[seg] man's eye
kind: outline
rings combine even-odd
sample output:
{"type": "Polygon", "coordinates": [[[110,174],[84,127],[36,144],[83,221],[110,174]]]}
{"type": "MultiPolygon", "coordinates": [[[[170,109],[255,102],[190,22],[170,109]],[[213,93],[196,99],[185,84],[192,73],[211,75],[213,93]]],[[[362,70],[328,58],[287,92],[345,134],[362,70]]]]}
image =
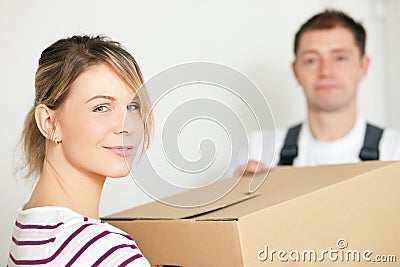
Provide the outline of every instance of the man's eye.
{"type": "Polygon", "coordinates": [[[339,55],[341,56],[339,56],[336,58],[340,61],[344,61],[347,60],[347,57],[345,56],[339,55]]]}
{"type": "Polygon", "coordinates": [[[309,65],[310,65],[316,62],[316,60],[312,58],[308,58],[310,59],[305,59],[304,62],[304,64],[309,65]]]}
{"type": "Polygon", "coordinates": [[[109,109],[105,106],[99,106],[95,108],[92,110],[95,112],[105,112],[109,109]]]}

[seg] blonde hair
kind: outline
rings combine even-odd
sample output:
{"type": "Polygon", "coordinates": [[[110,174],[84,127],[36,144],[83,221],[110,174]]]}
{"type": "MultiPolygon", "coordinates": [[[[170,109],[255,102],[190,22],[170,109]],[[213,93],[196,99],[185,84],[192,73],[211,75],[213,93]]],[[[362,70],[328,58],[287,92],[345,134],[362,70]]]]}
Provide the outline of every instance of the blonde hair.
{"type": "Polygon", "coordinates": [[[41,133],[36,125],[35,116],[35,109],[37,105],[44,104],[53,110],[56,110],[62,106],[68,96],[72,84],[81,73],[83,73],[90,66],[107,63],[131,89],[133,93],[136,93],[141,103],[141,114],[144,121],[144,145],[146,149],[149,145],[151,133],[153,125],[153,117],[151,111],[150,102],[146,91],[144,87],[144,80],[142,74],[138,65],[134,58],[125,49],[121,44],[104,36],[86,36],[73,36],[69,38],[58,40],[43,51],[39,60],[39,65],[35,77],[35,98],[33,107],[31,108],[26,117],[21,138],[24,155],[24,162],[22,168],[26,168],[26,172],[25,177],[40,176],[46,156],[46,139],[41,133]]]}

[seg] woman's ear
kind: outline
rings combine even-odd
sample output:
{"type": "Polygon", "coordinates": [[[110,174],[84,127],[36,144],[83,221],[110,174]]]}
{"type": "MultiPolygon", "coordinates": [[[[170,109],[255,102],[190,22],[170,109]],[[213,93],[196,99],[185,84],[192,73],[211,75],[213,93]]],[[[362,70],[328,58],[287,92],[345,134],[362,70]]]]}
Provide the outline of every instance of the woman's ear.
{"type": "Polygon", "coordinates": [[[61,141],[61,135],[60,137],[57,129],[57,125],[55,117],[55,111],[51,109],[47,106],[44,104],[39,104],[35,109],[35,117],[36,123],[40,131],[44,137],[48,139],[57,143],[57,142],[61,141]]]}

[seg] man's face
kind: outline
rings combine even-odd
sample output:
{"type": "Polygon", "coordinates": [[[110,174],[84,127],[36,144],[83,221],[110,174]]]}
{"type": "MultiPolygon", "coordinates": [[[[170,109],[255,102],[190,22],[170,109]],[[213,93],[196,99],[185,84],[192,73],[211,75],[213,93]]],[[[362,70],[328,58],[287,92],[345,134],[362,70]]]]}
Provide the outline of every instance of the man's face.
{"type": "Polygon", "coordinates": [[[347,29],[343,27],[335,27],[331,29],[317,30],[311,30],[304,32],[300,39],[299,45],[295,61],[293,62],[292,66],[296,79],[303,89],[307,100],[308,109],[313,111],[326,112],[333,112],[342,110],[352,105],[356,106],[357,87],[359,82],[361,82],[367,71],[369,63],[369,59],[365,55],[361,56],[360,51],[356,44],[353,34],[347,29]]]}

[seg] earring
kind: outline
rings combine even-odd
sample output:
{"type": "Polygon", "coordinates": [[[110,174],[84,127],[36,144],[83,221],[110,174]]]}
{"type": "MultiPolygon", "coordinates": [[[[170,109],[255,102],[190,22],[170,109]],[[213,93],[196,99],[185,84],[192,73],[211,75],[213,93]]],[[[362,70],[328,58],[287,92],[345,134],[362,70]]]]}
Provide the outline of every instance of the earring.
{"type": "Polygon", "coordinates": [[[54,143],[55,142],[57,144],[61,143],[61,139],[60,141],[59,137],[55,137],[54,143]]]}

